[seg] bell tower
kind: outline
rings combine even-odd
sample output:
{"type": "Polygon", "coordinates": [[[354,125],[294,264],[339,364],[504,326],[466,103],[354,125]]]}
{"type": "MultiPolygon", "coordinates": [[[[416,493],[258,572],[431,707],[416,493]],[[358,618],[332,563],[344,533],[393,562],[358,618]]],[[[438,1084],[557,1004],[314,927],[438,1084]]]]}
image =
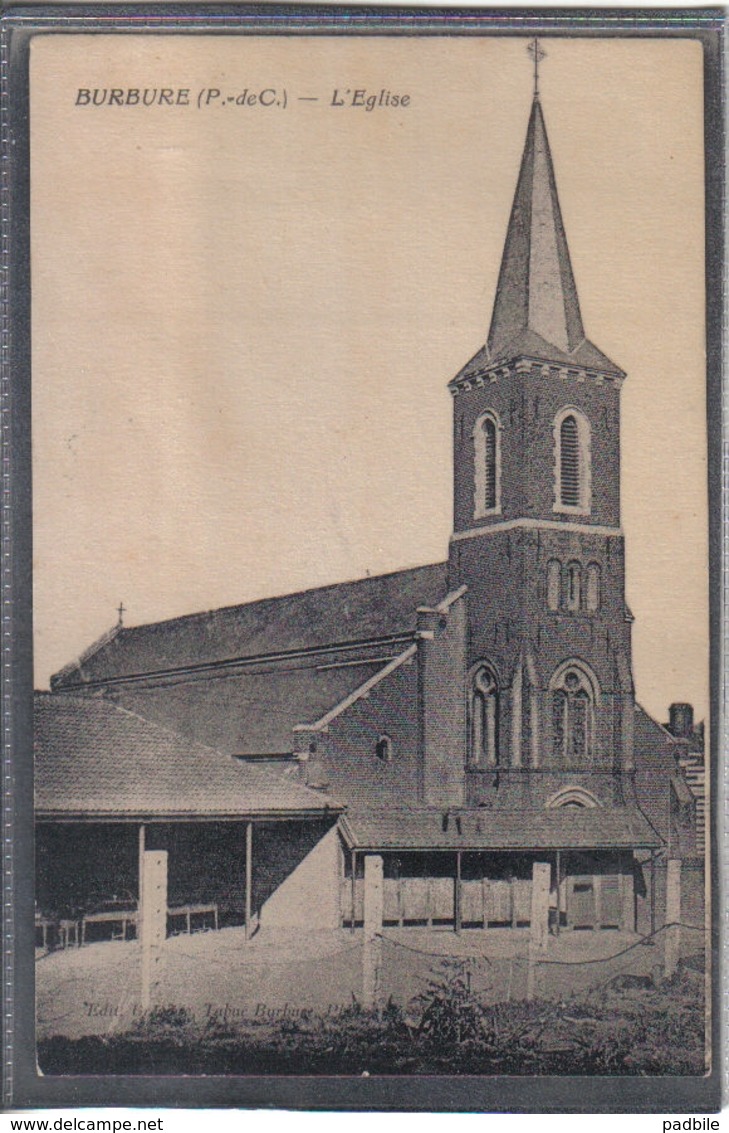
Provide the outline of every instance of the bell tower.
{"type": "MultiPolygon", "coordinates": [[[[468,586],[467,744],[465,754],[469,803],[487,806],[544,806],[566,791],[582,792],[589,805],[622,805],[632,761],[634,698],[631,664],[630,617],[624,594],[624,548],[620,516],[620,390],[625,374],[585,336],[537,81],[486,343],[449,384],[454,400],[454,528],[449,555],[451,588],[468,586]]],[[[539,49],[535,42],[535,81],[539,49]]]]}

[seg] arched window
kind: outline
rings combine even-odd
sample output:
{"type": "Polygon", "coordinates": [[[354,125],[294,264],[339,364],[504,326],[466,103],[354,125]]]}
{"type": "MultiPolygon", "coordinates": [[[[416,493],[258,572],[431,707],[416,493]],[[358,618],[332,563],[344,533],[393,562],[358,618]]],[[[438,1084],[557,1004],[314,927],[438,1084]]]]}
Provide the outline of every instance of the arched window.
{"type": "Polygon", "coordinates": [[[555,559],[551,559],[547,565],[547,604],[549,609],[554,611],[558,610],[560,606],[561,590],[561,578],[562,572],[561,563],[555,559]]]}
{"type": "Polygon", "coordinates": [[[474,517],[478,518],[500,511],[500,424],[496,414],[489,410],[478,418],[473,430],[474,446],[474,517]]]}
{"type": "Polygon", "coordinates": [[[565,767],[578,768],[590,762],[592,758],[594,723],[594,696],[591,682],[583,671],[576,666],[569,665],[561,674],[559,678],[552,686],[552,727],[553,753],[555,764],[565,767]]]}
{"type": "Polygon", "coordinates": [[[601,601],[601,573],[599,565],[595,563],[590,563],[587,568],[586,575],[585,598],[586,609],[590,612],[594,612],[599,609],[601,601]]]}
{"type": "Polygon", "coordinates": [[[576,419],[572,414],[564,418],[560,427],[560,462],[561,484],[561,503],[566,506],[575,507],[579,506],[580,500],[580,459],[578,429],[576,419]]]}
{"type": "Polygon", "coordinates": [[[471,766],[478,767],[495,766],[498,762],[498,729],[499,725],[498,698],[498,685],[493,671],[487,666],[480,666],[473,676],[470,701],[470,741],[469,762],[471,766]]]}
{"type": "Polygon", "coordinates": [[[496,489],[496,450],[497,446],[496,435],[496,426],[491,418],[486,418],[483,423],[482,428],[484,436],[484,454],[483,458],[484,470],[484,507],[487,511],[495,508],[497,496],[496,489]]]}
{"type": "Polygon", "coordinates": [[[376,754],[379,759],[384,762],[390,762],[392,758],[392,741],[389,736],[384,734],[379,736],[376,746],[376,754]]]}
{"type": "Polygon", "coordinates": [[[576,409],[563,409],[556,419],[554,428],[556,465],[555,470],[555,511],[589,514],[591,505],[590,432],[589,421],[576,409]]]}
{"type": "Polygon", "coordinates": [[[582,568],[580,563],[576,561],[572,561],[567,566],[565,573],[565,587],[564,604],[566,609],[572,612],[580,611],[581,602],[582,580],[582,568]]]}
{"type": "Polygon", "coordinates": [[[595,795],[583,788],[575,786],[569,786],[560,789],[548,799],[544,806],[548,809],[561,808],[586,808],[590,809],[599,807],[600,803],[595,795]]]}

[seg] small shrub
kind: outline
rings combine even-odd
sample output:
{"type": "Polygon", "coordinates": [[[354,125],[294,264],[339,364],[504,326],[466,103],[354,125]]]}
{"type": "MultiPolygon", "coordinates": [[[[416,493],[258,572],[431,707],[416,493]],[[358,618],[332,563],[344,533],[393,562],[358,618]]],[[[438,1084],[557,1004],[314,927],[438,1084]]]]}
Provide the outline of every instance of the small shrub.
{"type": "Polygon", "coordinates": [[[450,1045],[481,1039],[485,1010],[478,998],[471,991],[470,969],[466,961],[445,961],[441,976],[430,979],[426,988],[415,1000],[420,1009],[420,1020],[417,1026],[417,1034],[428,1037],[431,1041],[450,1045]]]}

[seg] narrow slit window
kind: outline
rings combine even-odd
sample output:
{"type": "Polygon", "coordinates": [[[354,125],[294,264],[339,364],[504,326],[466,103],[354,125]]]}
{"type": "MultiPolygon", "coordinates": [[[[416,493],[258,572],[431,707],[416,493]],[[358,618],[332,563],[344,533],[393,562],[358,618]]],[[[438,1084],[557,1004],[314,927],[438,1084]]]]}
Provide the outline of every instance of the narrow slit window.
{"type": "Polygon", "coordinates": [[[565,605],[568,610],[572,612],[576,612],[580,610],[581,602],[582,580],[582,568],[579,562],[573,561],[568,564],[566,572],[566,582],[565,605]]]}
{"type": "Polygon", "coordinates": [[[586,576],[586,609],[590,612],[594,612],[599,609],[601,601],[601,574],[599,565],[595,563],[590,563],[587,569],[586,576]]]}
{"type": "Polygon", "coordinates": [[[481,768],[498,765],[498,687],[493,673],[487,668],[480,668],[475,675],[473,682],[470,707],[471,723],[470,752],[470,765],[481,768]]]}
{"type": "Polygon", "coordinates": [[[547,568],[547,601],[548,609],[554,611],[558,610],[560,605],[561,574],[562,570],[560,562],[554,559],[549,561],[547,568]]]}

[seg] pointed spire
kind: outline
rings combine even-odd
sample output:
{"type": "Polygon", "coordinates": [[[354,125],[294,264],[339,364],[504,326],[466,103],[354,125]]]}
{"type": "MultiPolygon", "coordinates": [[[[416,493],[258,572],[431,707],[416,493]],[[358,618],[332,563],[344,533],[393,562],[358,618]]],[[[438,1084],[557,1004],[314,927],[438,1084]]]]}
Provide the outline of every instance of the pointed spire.
{"type": "Polygon", "coordinates": [[[489,352],[493,358],[511,352],[524,338],[525,332],[531,332],[563,354],[572,353],[585,338],[577,293],[557,193],[551,155],[539,97],[535,93],[517,187],[508,228],[488,342],[489,352]]]}
{"type": "Polygon", "coordinates": [[[539,62],[544,55],[535,39],[529,52],[534,56],[535,91],[518,181],[507,232],[488,340],[451,382],[451,389],[520,358],[562,366],[576,366],[622,379],[626,374],[585,337],[579,303],[557,192],[553,166],[538,90],[539,62]]]}

